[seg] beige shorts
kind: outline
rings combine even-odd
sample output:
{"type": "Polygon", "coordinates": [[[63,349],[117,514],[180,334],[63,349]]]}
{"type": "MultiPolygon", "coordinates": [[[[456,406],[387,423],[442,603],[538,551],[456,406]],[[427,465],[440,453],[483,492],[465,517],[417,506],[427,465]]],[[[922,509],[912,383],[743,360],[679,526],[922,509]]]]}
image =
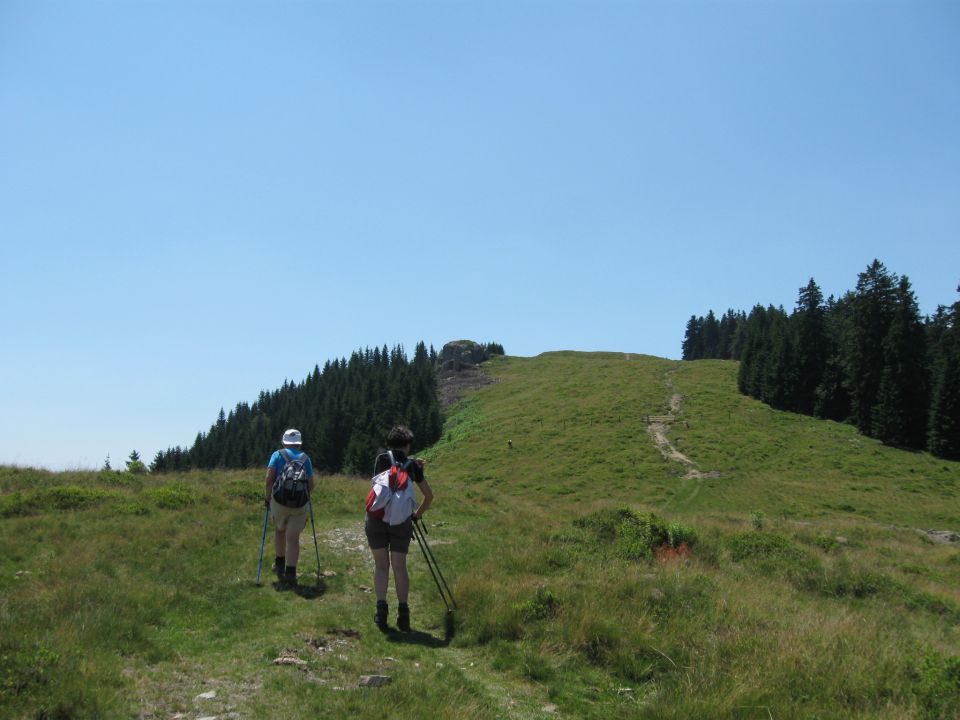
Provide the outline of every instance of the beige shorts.
{"type": "Polygon", "coordinates": [[[309,504],[303,506],[299,508],[293,508],[282,505],[274,499],[271,502],[271,515],[273,519],[276,531],[288,531],[292,530],[299,534],[305,527],[308,518],[309,508],[309,504]]]}

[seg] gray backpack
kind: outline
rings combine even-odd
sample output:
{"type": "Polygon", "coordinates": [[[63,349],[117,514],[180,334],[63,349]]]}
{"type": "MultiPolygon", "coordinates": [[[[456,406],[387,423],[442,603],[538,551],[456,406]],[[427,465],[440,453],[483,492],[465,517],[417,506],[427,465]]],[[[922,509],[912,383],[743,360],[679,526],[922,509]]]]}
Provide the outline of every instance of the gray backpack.
{"type": "Polygon", "coordinates": [[[286,463],[280,473],[276,476],[273,487],[273,497],[279,504],[289,507],[303,507],[309,500],[309,479],[306,468],[307,457],[305,453],[295,460],[286,448],[279,451],[285,459],[286,463]]]}

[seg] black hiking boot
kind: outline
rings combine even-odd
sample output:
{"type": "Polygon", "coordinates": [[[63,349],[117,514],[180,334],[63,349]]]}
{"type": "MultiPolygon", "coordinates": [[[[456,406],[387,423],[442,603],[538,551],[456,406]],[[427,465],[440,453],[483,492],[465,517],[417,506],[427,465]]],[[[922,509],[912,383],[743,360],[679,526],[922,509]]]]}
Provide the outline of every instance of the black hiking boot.
{"type": "Polygon", "coordinates": [[[388,603],[385,601],[377,601],[376,612],[374,619],[375,624],[382,630],[386,629],[388,626],[388,603]]]}
{"type": "Polygon", "coordinates": [[[277,556],[275,560],[273,567],[273,572],[282,578],[284,574],[285,570],[285,558],[277,556]]]}
{"type": "Polygon", "coordinates": [[[282,581],[285,587],[292,588],[297,587],[298,583],[297,581],[296,566],[286,566],[282,581]]]}
{"type": "Polygon", "coordinates": [[[411,629],[409,607],[407,603],[400,603],[398,608],[397,625],[398,629],[403,632],[410,632],[411,629]]]}

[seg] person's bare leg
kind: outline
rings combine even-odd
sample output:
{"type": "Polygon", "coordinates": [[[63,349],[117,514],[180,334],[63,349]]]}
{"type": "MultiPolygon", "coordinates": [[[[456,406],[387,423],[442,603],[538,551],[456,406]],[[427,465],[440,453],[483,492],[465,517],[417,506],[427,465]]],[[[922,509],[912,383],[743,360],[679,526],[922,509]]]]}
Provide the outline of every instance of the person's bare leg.
{"type": "Polygon", "coordinates": [[[377,600],[385,602],[387,598],[390,564],[388,548],[381,549],[373,549],[372,552],[375,564],[374,575],[374,587],[377,600]]]}
{"type": "Polygon", "coordinates": [[[406,564],[407,556],[405,553],[400,553],[394,552],[390,554],[390,563],[393,569],[395,586],[398,602],[402,604],[406,604],[408,599],[409,585],[409,578],[406,564]]]}
{"type": "Polygon", "coordinates": [[[289,567],[296,567],[298,562],[300,549],[300,532],[288,529],[286,536],[286,565],[289,567]]]}
{"type": "Polygon", "coordinates": [[[276,557],[284,557],[286,545],[286,529],[282,530],[275,530],[274,540],[275,550],[276,557]]]}

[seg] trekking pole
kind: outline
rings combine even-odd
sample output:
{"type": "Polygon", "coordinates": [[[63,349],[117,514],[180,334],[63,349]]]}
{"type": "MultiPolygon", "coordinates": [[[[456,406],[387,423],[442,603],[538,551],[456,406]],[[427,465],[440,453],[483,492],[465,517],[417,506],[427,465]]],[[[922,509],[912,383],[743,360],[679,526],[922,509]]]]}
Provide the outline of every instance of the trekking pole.
{"type": "Polygon", "coordinates": [[[417,523],[417,529],[420,533],[421,547],[425,556],[429,556],[428,565],[432,563],[431,574],[436,569],[436,574],[433,579],[437,584],[437,589],[440,590],[440,596],[447,607],[447,612],[452,612],[457,609],[457,601],[453,599],[453,595],[440,567],[427,539],[428,530],[426,525],[422,520],[417,523]],[[440,581],[436,582],[439,575],[440,581]],[[444,587],[439,587],[442,582],[444,587]],[[450,603],[446,602],[449,597],[450,603]]]}
{"type": "Polygon", "coordinates": [[[415,535],[436,583],[449,613],[453,609],[457,609],[457,605],[453,596],[426,538],[427,529],[422,520],[414,520],[414,535],[415,535]]]}
{"type": "Polygon", "coordinates": [[[429,557],[425,549],[423,536],[418,531],[416,525],[414,525],[414,535],[424,557],[425,561],[447,610],[448,614],[452,611],[449,603],[442,587],[429,557]]]}
{"type": "Polygon", "coordinates": [[[308,499],[308,503],[310,510],[310,515],[311,525],[315,546],[317,562],[317,570],[316,572],[318,581],[320,577],[320,559],[317,539],[314,521],[314,518],[312,506],[312,499],[308,499]]]}
{"type": "Polygon", "coordinates": [[[256,585],[260,587],[260,581],[263,557],[267,527],[270,509],[268,505],[265,513],[264,520],[260,553],[259,557],[257,574],[256,585]]]}

